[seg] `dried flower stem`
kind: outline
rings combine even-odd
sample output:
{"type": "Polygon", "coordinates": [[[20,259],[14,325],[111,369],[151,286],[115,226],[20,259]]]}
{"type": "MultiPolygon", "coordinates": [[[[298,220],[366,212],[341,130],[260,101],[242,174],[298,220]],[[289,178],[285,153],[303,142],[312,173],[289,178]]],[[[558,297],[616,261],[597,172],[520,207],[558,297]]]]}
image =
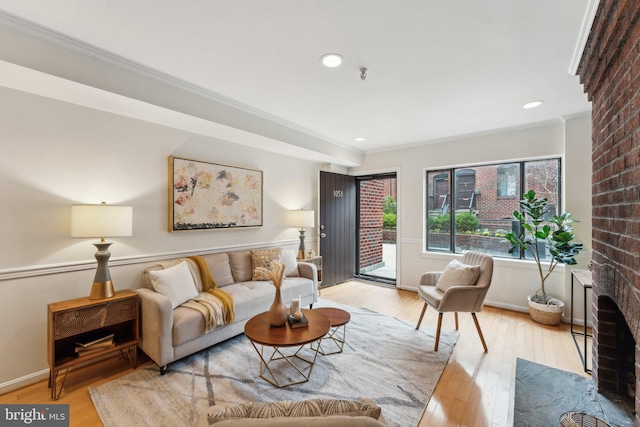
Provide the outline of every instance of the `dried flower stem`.
{"type": "Polygon", "coordinates": [[[284,274],[285,266],[277,261],[273,261],[271,264],[271,270],[263,267],[257,267],[255,270],[261,273],[265,277],[272,282],[276,289],[280,289],[281,287],[284,274]]]}

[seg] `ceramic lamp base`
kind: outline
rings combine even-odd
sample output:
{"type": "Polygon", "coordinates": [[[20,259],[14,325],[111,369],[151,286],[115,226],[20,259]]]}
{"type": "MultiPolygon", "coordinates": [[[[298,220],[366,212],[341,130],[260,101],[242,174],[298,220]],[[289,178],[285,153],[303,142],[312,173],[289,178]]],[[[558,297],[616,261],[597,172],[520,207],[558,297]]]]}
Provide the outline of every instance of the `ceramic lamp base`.
{"type": "Polygon", "coordinates": [[[90,294],[89,299],[101,299],[114,297],[115,293],[114,288],[112,283],[108,266],[108,262],[111,254],[108,249],[112,242],[101,242],[93,244],[98,248],[98,250],[95,255],[97,262],[97,268],[93,283],[92,289],[90,294]]]}
{"type": "Polygon", "coordinates": [[[115,295],[115,291],[112,283],[110,280],[105,282],[95,282],[93,283],[89,299],[101,299],[110,298],[115,295]]]}

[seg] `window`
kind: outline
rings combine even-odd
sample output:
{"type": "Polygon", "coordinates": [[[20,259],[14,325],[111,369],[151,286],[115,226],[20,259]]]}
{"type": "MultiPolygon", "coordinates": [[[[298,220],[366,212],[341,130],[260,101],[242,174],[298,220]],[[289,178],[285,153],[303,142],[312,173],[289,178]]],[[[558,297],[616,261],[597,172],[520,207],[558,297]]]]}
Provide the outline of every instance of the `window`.
{"type": "Polygon", "coordinates": [[[447,169],[431,170],[426,172],[426,207],[426,251],[461,253],[467,249],[491,254],[499,257],[530,258],[530,254],[521,254],[516,251],[512,253],[511,246],[504,237],[508,232],[520,230],[520,223],[512,219],[513,210],[519,210],[519,201],[523,193],[533,189],[540,197],[547,197],[554,209],[548,214],[553,215],[560,211],[560,159],[544,159],[546,160],[525,161],[447,169]]]}
{"type": "Polygon", "coordinates": [[[515,164],[511,164],[505,165],[498,166],[497,175],[497,197],[512,197],[518,194],[517,184],[519,173],[519,165],[515,164]]]}

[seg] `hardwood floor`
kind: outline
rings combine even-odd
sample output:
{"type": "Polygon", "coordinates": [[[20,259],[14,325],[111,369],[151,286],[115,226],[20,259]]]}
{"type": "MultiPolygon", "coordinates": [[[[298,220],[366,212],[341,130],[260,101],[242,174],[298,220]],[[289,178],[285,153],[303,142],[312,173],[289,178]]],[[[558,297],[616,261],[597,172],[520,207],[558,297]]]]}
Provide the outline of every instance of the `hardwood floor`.
{"type": "MultiPolygon", "coordinates": [[[[578,374],[585,375],[567,323],[556,327],[541,325],[532,321],[528,314],[504,310],[485,306],[484,310],[477,314],[489,351],[485,354],[470,314],[459,313],[460,337],[418,427],[451,427],[455,426],[476,427],[504,427],[513,425],[513,407],[516,358],[521,358],[578,374]]],[[[363,283],[352,281],[322,290],[322,297],[341,303],[364,307],[417,324],[424,302],[413,292],[378,287],[363,283]]],[[[435,328],[437,323],[437,311],[428,308],[420,328],[431,326],[435,328]]],[[[443,330],[455,330],[453,314],[444,314],[443,330]]]]}
{"type": "MultiPolygon", "coordinates": [[[[484,353],[471,316],[463,313],[459,315],[460,337],[418,427],[464,426],[469,427],[503,427],[512,425],[515,369],[516,358],[522,358],[586,376],[566,323],[554,328],[534,323],[527,314],[488,307],[477,315],[490,352],[484,353]]],[[[358,281],[352,281],[322,289],[321,298],[355,306],[363,307],[413,323],[417,322],[423,303],[416,293],[377,286],[358,281]]],[[[59,400],[54,403],[70,403],[70,426],[102,426],[88,392],[88,386],[95,386],[131,372],[127,360],[114,358],[70,373],[59,400]]],[[[0,404],[52,404],[46,380],[0,396],[0,404]]],[[[420,328],[435,327],[438,313],[428,308],[420,328]]],[[[442,329],[454,329],[453,314],[444,316],[442,329]]],[[[142,356],[140,366],[149,363],[142,356]]]]}

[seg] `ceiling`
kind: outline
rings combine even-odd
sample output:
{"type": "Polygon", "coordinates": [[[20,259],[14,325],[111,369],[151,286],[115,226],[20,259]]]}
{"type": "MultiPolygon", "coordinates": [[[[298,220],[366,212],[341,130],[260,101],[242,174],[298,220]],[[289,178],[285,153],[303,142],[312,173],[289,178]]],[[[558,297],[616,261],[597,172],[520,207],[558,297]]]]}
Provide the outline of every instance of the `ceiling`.
{"type": "Polygon", "coordinates": [[[0,0],[1,12],[64,35],[170,77],[190,87],[201,89],[246,112],[311,136],[319,143],[325,142],[357,152],[434,142],[449,138],[544,122],[591,110],[575,72],[598,0],[483,0],[404,0],[400,2],[377,0],[193,0],[180,2],[165,0],[0,0]],[[329,52],[339,53],[345,58],[340,68],[323,68],[318,58],[329,52]],[[523,103],[544,99],[541,108],[523,109],[523,103]],[[359,75],[362,67],[368,68],[365,81],[359,75]]]}

